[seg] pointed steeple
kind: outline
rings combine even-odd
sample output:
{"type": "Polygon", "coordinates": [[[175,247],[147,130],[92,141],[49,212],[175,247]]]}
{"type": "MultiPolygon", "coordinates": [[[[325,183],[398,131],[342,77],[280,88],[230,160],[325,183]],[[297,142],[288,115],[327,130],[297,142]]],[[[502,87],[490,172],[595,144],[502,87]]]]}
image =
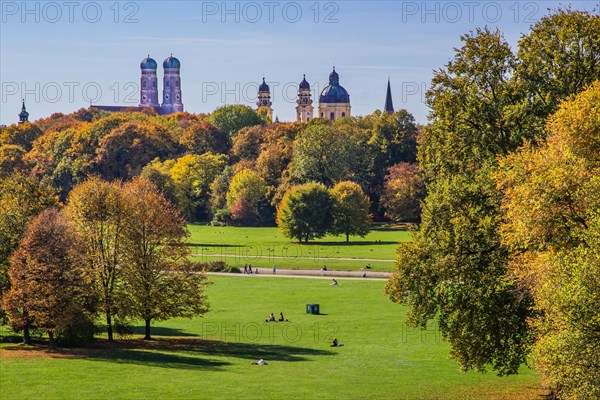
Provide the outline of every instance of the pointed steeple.
{"type": "Polygon", "coordinates": [[[25,104],[23,98],[22,105],[22,109],[20,114],[19,115],[19,124],[24,124],[22,123],[28,122],[29,113],[26,110],[25,104]]]}
{"type": "Polygon", "coordinates": [[[394,109],[392,99],[391,88],[390,79],[388,78],[387,92],[386,97],[384,110],[388,115],[392,115],[394,113],[394,109]]]}

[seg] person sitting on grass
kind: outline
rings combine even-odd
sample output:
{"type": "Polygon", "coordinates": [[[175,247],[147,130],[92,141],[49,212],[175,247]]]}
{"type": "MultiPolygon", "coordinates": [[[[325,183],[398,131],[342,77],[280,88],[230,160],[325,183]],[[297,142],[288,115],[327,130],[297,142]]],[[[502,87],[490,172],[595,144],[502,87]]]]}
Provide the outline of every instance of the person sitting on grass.
{"type": "Polygon", "coordinates": [[[338,286],[338,283],[336,279],[332,279],[332,283],[330,285],[334,286],[338,286]]]}
{"type": "Polygon", "coordinates": [[[334,338],[333,341],[332,345],[329,347],[341,347],[345,345],[339,343],[338,342],[337,338],[334,338]]]}
{"type": "Polygon", "coordinates": [[[276,322],[276,320],[273,313],[271,313],[268,319],[264,321],[267,322],[276,322]]]}
{"type": "Polygon", "coordinates": [[[281,322],[285,321],[284,317],[281,311],[280,314],[278,321],[281,322]]]}

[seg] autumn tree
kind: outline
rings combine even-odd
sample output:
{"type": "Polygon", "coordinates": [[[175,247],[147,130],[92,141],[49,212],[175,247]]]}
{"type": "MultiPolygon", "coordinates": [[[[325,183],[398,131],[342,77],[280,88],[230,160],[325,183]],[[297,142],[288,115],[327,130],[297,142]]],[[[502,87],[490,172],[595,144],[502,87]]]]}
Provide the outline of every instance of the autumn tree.
{"type": "Polygon", "coordinates": [[[266,134],[266,128],[262,126],[252,126],[250,127],[246,127],[241,129],[233,136],[232,141],[231,155],[235,160],[246,159],[251,159],[255,160],[259,156],[260,148],[266,134]]]}
{"type": "Polygon", "coordinates": [[[179,140],[180,144],[184,146],[189,151],[195,154],[202,154],[210,152],[215,154],[220,153],[227,153],[229,146],[229,137],[211,124],[205,121],[197,121],[192,123],[183,132],[179,140]]]}
{"type": "Polygon", "coordinates": [[[330,232],[336,235],[342,234],[346,236],[346,242],[349,242],[349,235],[364,237],[370,230],[369,200],[362,190],[360,186],[354,182],[344,181],[337,184],[330,190],[330,194],[332,201],[332,209],[333,221],[330,232]]]}
{"type": "Polygon", "coordinates": [[[11,286],[8,276],[9,257],[17,246],[26,226],[32,218],[36,216],[46,209],[58,205],[58,199],[55,191],[51,186],[42,182],[36,177],[15,173],[0,180],[0,295],[11,286]]]}
{"type": "MultiPolygon", "coordinates": [[[[18,247],[12,256],[10,270],[11,288],[4,299],[4,304],[9,316],[12,328],[23,330],[25,342],[30,343],[29,327],[47,331],[51,346],[55,348],[55,336],[73,329],[79,329],[86,320],[89,326],[93,324],[93,303],[89,289],[89,282],[81,261],[81,249],[66,218],[56,209],[48,209],[32,220],[28,225],[18,247]]],[[[93,331],[87,330],[88,335],[93,336],[93,331]]]]}
{"type": "Polygon", "coordinates": [[[418,221],[420,217],[420,203],[423,199],[425,195],[424,183],[417,163],[399,163],[389,168],[385,180],[381,201],[381,205],[385,210],[385,216],[395,221],[418,221]]]}
{"type": "Polygon", "coordinates": [[[277,224],[280,231],[285,237],[302,241],[307,242],[312,239],[325,236],[331,226],[332,220],[332,202],[331,197],[326,187],[322,184],[313,182],[302,185],[292,187],[284,196],[277,210],[277,224]]]}
{"type": "Polygon", "coordinates": [[[192,317],[201,315],[208,311],[208,305],[204,292],[207,277],[202,273],[192,271],[187,258],[189,251],[185,244],[188,234],[185,221],[178,212],[160,193],[156,187],[148,181],[141,178],[137,178],[123,186],[123,195],[127,210],[123,233],[124,266],[123,271],[123,293],[120,300],[125,314],[145,320],[145,339],[151,339],[151,322],[164,320],[175,317],[192,317]]]}
{"type": "Polygon", "coordinates": [[[122,272],[124,252],[123,231],[128,210],[126,210],[121,187],[118,183],[110,183],[97,178],[92,178],[78,185],[72,190],[68,198],[66,212],[73,225],[75,233],[84,247],[84,259],[87,266],[99,299],[99,308],[105,314],[108,336],[108,340],[113,341],[113,318],[117,311],[118,283],[122,272]]]}
{"type": "Polygon", "coordinates": [[[140,122],[136,121],[129,121],[114,129],[100,140],[98,145],[96,162],[100,171],[105,179],[128,179],[139,174],[144,166],[155,158],[165,159],[170,158],[178,153],[178,143],[167,126],[149,121],[140,122]]]}
{"type": "Polygon", "coordinates": [[[232,220],[240,223],[244,225],[252,225],[261,224],[265,218],[263,211],[267,205],[267,185],[257,172],[247,169],[243,169],[237,173],[232,177],[226,197],[232,220]]]}
{"type": "Polygon", "coordinates": [[[531,321],[536,337],[534,362],[561,399],[588,399],[600,397],[600,311],[598,307],[600,300],[600,169],[600,82],[598,81],[587,90],[562,105],[549,121],[547,127],[550,134],[547,141],[540,146],[526,145],[517,152],[503,158],[496,177],[498,186],[504,194],[501,234],[503,243],[511,250],[510,274],[517,279],[522,290],[532,294],[535,301],[536,318],[531,321]]]}
{"type": "Polygon", "coordinates": [[[217,177],[223,171],[227,164],[227,155],[207,153],[201,155],[191,154],[178,158],[169,171],[179,193],[179,199],[178,204],[180,209],[189,220],[194,221],[206,219],[209,212],[210,186],[217,177]]]}

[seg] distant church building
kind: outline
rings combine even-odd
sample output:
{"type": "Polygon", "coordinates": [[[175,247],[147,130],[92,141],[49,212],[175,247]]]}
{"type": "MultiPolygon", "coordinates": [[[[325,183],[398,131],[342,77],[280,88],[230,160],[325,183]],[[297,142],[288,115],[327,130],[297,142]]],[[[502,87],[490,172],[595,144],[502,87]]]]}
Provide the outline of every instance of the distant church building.
{"type": "Polygon", "coordinates": [[[334,67],[332,72],[329,76],[329,85],[324,88],[321,93],[319,99],[319,117],[331,120],[337,120],[337,119],[351,116],[350,96],[346,90],[339,83],[339,76],[334,67]]]}
{"type": "Polygon", "coordinates": [[[314,113],[314,108],[312,104],[310,85],[306,79],[305,74],[302,81],[299,85],[297,104],[296,108],[297,116],[297,122],[307,122],[314,118],[313,111],[314,113]]]}
{"type": "MultiPolygon", "coordinates": [[[[329,85],[324,88],[319,97],[319,108],[318,115],[314,116],[314,109],[310,86],[304,74],[303,79],[299,85],[296,112],[296,122],[307,122],[314,118],[318,117],[333,120],[351,116],[351,112],[350,97],[347,91],[339,83],[339,76],[334,67],[332,72],[329,76],[329,85]]],[[[263,82],[259,87],[257,104],[258,108],[266,108],[270,119],[273,113],[269,87],[263,77],[263,82]]]]}
{"type": "Polygon", "coordinates": [[[263,81],[259,88],[257,105],[260,110],[262,108],[266,110],[268,118],[272,121],[273,119],[273,112],[269,86],[265,83],[265,79],[263,76],[263,81]]]}
{"type": "Polygon", "coordinates": [[[388,81],[386,97],[384,108],[384,112],[388,114],[388,115],[392,115],[394,113],[394,109],[392,99],[390,80],[388,77],[388,81]]]}
{"type": "MultiPolygon", "coordinates": [[[[140,65],[141,72],[140,89],[140,103],[138,109],[153,108],[160,115],[166,115],[184,111],[184,107],[182,101],[182,96],[180,72],[181,64],[179,60],[171,55],[164,60],[163,65],[164,74],[163,81],[163,88],[162,105],[158,102],[158,82],[157,71],[158,65],[156,61],[149,56],[143,60],[140,65]]],[[[104,106],[92,105],[92,108],[101,110],[117,112],[126,110],[132,108],[125,106],[104,106]]]]}
{"type": "Polygon", "coordinates": [[[26,110],[25,103],[23,99],[22,105],[22,109],[20,113],[19,114],[19,124],[23,124],[30,121],[28,121],[29,114],[26,110]]]}

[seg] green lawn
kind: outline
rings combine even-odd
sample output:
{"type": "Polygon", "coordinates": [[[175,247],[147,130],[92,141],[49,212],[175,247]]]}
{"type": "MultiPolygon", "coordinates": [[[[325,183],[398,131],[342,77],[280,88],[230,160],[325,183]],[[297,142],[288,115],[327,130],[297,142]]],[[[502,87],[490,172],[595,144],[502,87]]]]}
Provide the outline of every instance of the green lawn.
{"type": "Polygon", "coordinates": [[[398,242],[410,240],[410,232],[394,229],[379,229],[371,231],[365,238],[353,237],[348,244],[343,236],[329,236],[304,244],[293,242],[283,237],[277,228],[217,227],[201,225],[189,225],[191,250],[196,255],[195,260],[208,261],[221,260],[232,266],[242,266],[247,263],[257,267],[271,268],[274,264],[281,268],[294,269],[319,269],[326,265],[329,269],[342,270],[357,270],[369,263],[378,271],[391,271],[398,242]],[[343,257],[348,260],[335,260],[343,257]]]}
{"type": "Polygon", "coordinates": [[[0,353],[0,398],[5,399],[260,399],[523,399],[540,398],[536,373],[524,367],[519,376],[499,378],[493,374],[461,373],[455,361],[449,359],[449,349],[434,327],[424,332],[410,330],[404,326],[405,308],[390,302],[383,294],[383,281],[340,280],[340,287],[329,286],[329,280],[244,276],[213,276],[209,293],[212,309],[204,318],[190,320],[178,319],[157,323],[154,329],[156,340],[146,344],[135,338],[113,347],[102,344],[98,349],[55,353],[21,350],[23,346],[4,344],[0,353]],[[269,313],[283,312],[290,322],[278,323],[263,323],[269,313]],[[322,315],[305,315],[305,303],[320,303],[322,315]],[[346,346],[338,348],[328,347],[334,335],[346,346]],[[263,357],[270,365],[254,366],[250,363],[263,357]]]}

